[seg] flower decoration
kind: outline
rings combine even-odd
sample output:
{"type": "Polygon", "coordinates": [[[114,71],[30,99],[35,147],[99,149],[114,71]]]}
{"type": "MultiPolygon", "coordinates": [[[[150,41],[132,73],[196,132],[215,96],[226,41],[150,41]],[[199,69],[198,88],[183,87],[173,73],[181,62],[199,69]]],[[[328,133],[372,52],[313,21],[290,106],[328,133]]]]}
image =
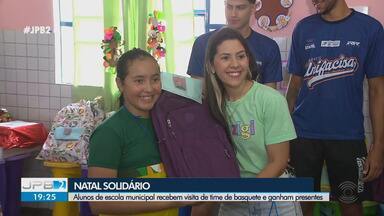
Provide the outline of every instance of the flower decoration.
{"type": "Polygon", "coordinates": [[[161,58],[165,57],[166,52],[165,45],[164,36],[166,28],[164,21],[162,19],[163,15],[162,12],[156,11],[156,9],[153,13],[149,14],[148,22],[149,28],[148,32],[147,47],[148,51],[158,60],[161,58]]]}
{"type": "Polygon", "coordinates": [[[105,68],[114,67],[115,67],[117,61],[119,57],[122,53],[122,48],[123,42],[122,42],[120,33],[117,31],[117,27],[110,27],[104,30],[104,39],[102,40],[102,44],[101,48],[103,49],[104,57],[103,56],[104,62],[103,64],[105,68]]]}

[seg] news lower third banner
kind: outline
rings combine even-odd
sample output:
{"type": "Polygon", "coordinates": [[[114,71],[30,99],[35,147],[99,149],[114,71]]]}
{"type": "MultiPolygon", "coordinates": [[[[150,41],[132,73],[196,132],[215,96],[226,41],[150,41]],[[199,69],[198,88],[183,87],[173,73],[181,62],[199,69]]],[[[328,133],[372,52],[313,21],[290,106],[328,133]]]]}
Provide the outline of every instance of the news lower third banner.
{"type": "Polygon", "coordinates": [[[309,178],[275,178],[271,179],[255,178],[173,178],[151,179],[125,178],[21,178],[21,201],[26,202],[61,202],[74,201],[78,202],[85,201],[185,201],[234,202],[238,201],[242,202],[247,201],[329,201],[329,193],[317,192],[313,192],[313,180],[309,178]]]}

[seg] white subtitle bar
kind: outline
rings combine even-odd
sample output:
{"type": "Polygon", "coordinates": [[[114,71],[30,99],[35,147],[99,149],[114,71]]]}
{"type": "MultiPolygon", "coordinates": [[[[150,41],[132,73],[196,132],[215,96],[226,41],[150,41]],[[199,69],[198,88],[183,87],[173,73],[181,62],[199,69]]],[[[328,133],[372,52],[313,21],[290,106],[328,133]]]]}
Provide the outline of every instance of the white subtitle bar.
{"type": "Polygon", "coordinates": [[[308,201],[329,201],[329,193],[318,192],[312,193],[149,193],[130,193],[90,192],[80,192],[82,193],[74,192],[76,193],[70,192],[68,195],[68,201],[138,201],[155,201],[159,202],[164,201],[198,201],[221,202],[234,202],[255,201],[259,202],[268,201],[301,201],[299,202],[308,201]]]}

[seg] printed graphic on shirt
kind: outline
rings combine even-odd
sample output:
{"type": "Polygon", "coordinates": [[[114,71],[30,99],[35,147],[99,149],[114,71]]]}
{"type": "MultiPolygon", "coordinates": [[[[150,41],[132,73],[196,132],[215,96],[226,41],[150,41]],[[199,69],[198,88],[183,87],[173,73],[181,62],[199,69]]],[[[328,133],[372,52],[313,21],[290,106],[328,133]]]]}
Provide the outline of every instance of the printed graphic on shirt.
{"type": "Polygon", "coordinates": [[[349,47],[349,46],[354,47],[360,47],[360,42],[356,41],[347,41],[346,46],[349,47]]]}
{"type": "Polygon", "coordinates": [[[315,58],[309,59],[308,64],[307,70],[303,79],[307,81],[307,85],[309,89],[313,89],[317,84],[330,80],[353,75],[357,70],[359,66],[358,61],[356,57],[349,57],[342,55],[334,59],[322,58],[315,58]]]}
{"type": "Polygon", "coordinates": [[[321,41],[321,47],[340,47],[340,40],[324,40],[326,41],[321,41]]]}
{"type": "Polygon", "coordinates": [[[366,158],[364,157],[357,157],[356,160],[358,171],[358,180],[357,191],[358,193],[362,193],[364,190],[364,183],[363,178],[365,177],[364,174],[364,166],[366,158]]]}
{"type": "Polygon", "coordinates": [[[311,49],[315,49],[316,48],[315,43],[313,39],[308,39],[307,41],[306,39],[305,46],[305,50],[311,49]]]}
{"type": "Polygon", "coordinates": [[[250,120],[249,124],[248,124],[238,121],[234,124],[231,125],[231,133],[233,136],[237,136],[245,140],[250,138],[252,136],[250,135],[255,135],[255,122],[254,120],[250,120]]]}

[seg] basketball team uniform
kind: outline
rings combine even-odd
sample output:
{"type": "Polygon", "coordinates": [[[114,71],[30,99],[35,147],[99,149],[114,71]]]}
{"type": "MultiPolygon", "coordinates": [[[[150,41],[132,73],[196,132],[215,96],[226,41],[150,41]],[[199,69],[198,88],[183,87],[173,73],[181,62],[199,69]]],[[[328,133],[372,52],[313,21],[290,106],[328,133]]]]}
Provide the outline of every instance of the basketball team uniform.
{"type": "Polygon", "coordinates": [[[289,72],[303,78],[303,83],[298,95],[292,116],[298,139],[291,143],[291,164],[295,169],[297,176],[313,177],[315,181],[315,189],[319,191],[322,165],[325,160],[329,174],[329,178],[331,185],[331,197],[336,198],[340,201],[346,203],[359,202],[363,196],[365,189],[363,181],[363,166],[367,153],[364,138],[364,118],[362,110],[363,104],[363,83],[365,76],[369,79],[384,75],[384,38],[383,27],[378,21],[371,17],[353,10],[350,15],[340,21],[330,22],[323,19],[318,14],[307,17],[300,21],[295,28],[293,35],[289,59],[289,72]]]}
{"type": "MultiPolygon", "coordinates": [[[[252,30],[250,35],[246,39],[245,37],[248,46],[253,55],[255,61],[260,73],[258,79],[259,83],[273,83],[283,81],[282,72],[281,57],[278,45],[275,41],[268,37],[256,32],[252,30]]],[[[199,36],[195,41],[193,45],[188,67],[187,74],[192,76],[199,77],[204,77],[205,54],[208,44],[209,38],[218,31],[216,30],[199,36]]]]}

